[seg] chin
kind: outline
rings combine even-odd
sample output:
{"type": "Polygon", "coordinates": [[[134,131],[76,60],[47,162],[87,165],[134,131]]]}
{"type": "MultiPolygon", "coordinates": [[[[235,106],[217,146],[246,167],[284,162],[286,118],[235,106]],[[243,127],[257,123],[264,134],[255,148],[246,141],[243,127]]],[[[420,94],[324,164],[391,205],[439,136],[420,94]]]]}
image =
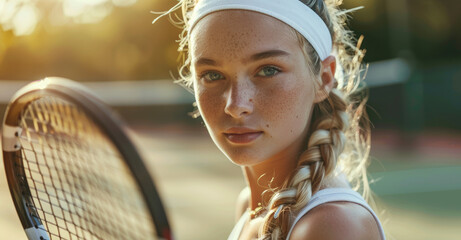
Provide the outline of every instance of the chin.
{"type": "Polygon", "coordinates": [[[223,151],[222,151],[231,162],[239,166],[253,166],[258,164],[264,161],[264,160],[260,158],[262,156],[258,155],[257,156],[252,154],[239,152],[237,154],[235,151],[231,153],[223,151]]]}
{"type": "Polygon", "coordinates": [[[223,154],[233,163],[239,166],[251,166],[256,165],[262,162],[266,159],[266,154],[261,153],[261,149],[254,145],[255,144],[240,146],[235,146],[228,143],[226,139],[222,138],[213,138],[214,143],[223,154]]]}

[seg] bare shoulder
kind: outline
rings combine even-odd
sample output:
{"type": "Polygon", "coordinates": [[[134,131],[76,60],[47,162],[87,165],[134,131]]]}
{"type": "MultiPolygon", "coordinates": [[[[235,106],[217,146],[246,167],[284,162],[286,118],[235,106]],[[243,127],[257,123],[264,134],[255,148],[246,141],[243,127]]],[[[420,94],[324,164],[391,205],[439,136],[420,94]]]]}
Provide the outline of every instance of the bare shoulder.
{"type": "Polygon", "coordinates": [[[377,224],[371,213],[366,209],[358,204],[346,202],[334,202],[332,203],[326,203],[314,208],[300,219],[295,226],[289,240],[321,239],[326,240],[334,240],[338,239],[347,240],[379,240],[381,239],[377,224]]]}
{"type": "Polygon", "coordinates": [[[236,208],[236,213],[235,218],[237,222],[243,214],[247,209],[249,205],[250,191],[251,190],[247,187],[245,187],[240,193],[237,199],[236,208]]]}

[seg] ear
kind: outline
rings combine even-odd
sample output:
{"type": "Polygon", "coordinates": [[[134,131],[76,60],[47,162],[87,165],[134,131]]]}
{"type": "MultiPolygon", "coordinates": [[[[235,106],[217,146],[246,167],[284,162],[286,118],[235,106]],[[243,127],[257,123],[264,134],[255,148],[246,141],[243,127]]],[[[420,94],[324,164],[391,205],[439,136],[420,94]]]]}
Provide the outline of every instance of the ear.
{"type": "Polygon", "coordinates": [[[320,72],[321,82],[322,80],[320,87],[316,91],[316,95],[314,101],[315,103],[319,103],[327,98],[331,90],[335,87],[337,83],[335,78],[334,78],[336,67],[336,60],[334,56],[331,55],[322,61],[321,71],[320,72]]]}

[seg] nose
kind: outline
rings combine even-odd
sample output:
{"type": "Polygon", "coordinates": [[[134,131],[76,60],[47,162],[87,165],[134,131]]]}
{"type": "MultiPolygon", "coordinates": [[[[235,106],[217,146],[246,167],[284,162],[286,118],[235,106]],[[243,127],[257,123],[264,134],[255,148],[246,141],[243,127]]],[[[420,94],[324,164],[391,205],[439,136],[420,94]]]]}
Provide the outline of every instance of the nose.
{"type": "Polygon", "coordinates": [[[255,88],[253,84],[248,80],[238,80],[232,83],[227,93],[226,100],[225,113],[229,115],[234,118],[241,118],[252,113],[254,105],[253,101],[255,93],[255,88]]]}

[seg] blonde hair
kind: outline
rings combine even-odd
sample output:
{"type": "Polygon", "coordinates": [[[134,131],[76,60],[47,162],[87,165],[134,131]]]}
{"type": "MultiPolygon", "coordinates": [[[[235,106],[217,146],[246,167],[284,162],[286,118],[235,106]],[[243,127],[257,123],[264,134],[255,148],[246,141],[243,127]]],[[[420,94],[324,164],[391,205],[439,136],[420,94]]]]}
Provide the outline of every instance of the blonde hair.
{"type": "MultiPolygon", "coordinates": [[[[294,214],[306,206],[313,194],[319,190],[325,178],[334,173],[337,168],[346,175],[354,190],[361,192],[366,200],[371,201],[366,171],[370,146],[370,139],[369,124],[365,108],[367,98],[366,93],[361,86],[361,62],[364,56],[364,51],[360,49],[361,38],[356,45],[352,32],[345,28],[348,10],[338,9],[343,0],[300,0],[306,5],[314,10],[323,20],[327,24],[333,39],[333,53],[337,60],[337,71],[335,77],[338,83],[325,100],[314,105],[310,129],[311,134],[305,151],[301,154],[296,168],[292,174],[279,189],[268,189],[274,192],[267,206],[268,211],[259,232],[259,239],[285,239],[292,224],[294,214]]],[[[183,30],[179,37],[179,50],[182,64],[179,70],[180,78],[176,82],[192,90],[192,78],[190,72],[191,57],[189,52],[188,13],[193,10],[196,0],[180,0],[177,5],[157,18],[168,15],[175,25],[181,26],[183,30]],[[171,14],[178,9],[182,9],[182,17],[171,14]]],[[[320,87],[320,80],[321,60],[310,44],[303,36],[296,32],[305,57],[309,63],[308,67],[317,80],[316,85],[320,87]]]]}

